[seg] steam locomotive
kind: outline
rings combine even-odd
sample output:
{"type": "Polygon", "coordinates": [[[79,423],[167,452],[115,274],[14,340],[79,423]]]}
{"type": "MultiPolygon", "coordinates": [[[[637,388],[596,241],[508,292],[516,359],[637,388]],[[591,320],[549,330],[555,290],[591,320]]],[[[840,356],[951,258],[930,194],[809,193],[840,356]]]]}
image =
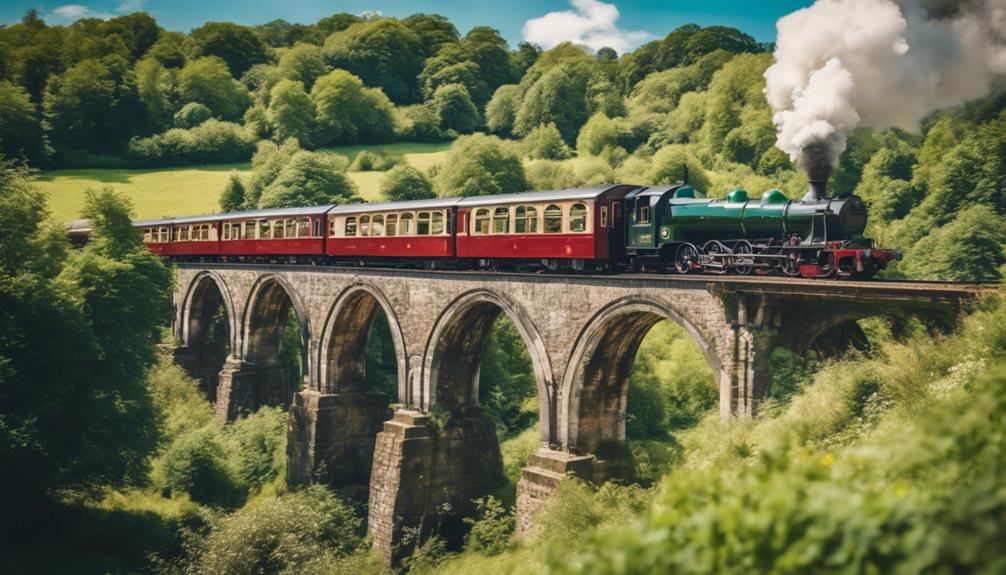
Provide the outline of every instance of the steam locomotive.
{"type": "MultiPolygon", "coordinates": [[[[461,198],[272,209],[134,222],[143,232],[144,242],[154,253],[179,260],[496,270],[626,272],[769,274],[809,278],[870,278],[900,256],[896,250],[878,249],[863,234],[867,219],[866,207],[857,195],[824,198],[819,183],[802,200],[791,200],[778,190],[769,190],[754,200],[743,190],[734,190],[721,199],[709,199],[686,183],[658,186],[612,185],[601,187],[461,198]]],[[[89,232],[85,223],[70,232],[83,237],[89,232]]]]}

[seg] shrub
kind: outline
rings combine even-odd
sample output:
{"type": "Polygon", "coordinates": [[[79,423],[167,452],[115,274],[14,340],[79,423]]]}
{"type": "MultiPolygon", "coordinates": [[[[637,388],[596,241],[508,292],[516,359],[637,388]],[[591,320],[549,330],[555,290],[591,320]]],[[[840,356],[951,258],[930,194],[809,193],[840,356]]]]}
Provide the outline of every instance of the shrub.
{"type": "Polygon", "coordinates": [[[437,188],[441,196],[467,196],[512,193],[524,191],[528,188],[521,160],[509,144],[495,137],[478,134],[472,134],[458,139],[452,146],[436,179],[437,188]]]}
{"type": "Polygon", "coordinates": [[[486,555],[495,555],[505,550],[509,543],[515,527],[514,509],[507,510],[499,500],[492,496],[475,499],[477,518],[464,518],[464,522],[472,527],[465,537],[465,550],[471,552],[479,552],[486,555]]]}
{"type": "Polygon", "coordinates": [[[689,185],[704,193],[709,193],[710,181],[704,169],[701,164],[688,147],[681,145],[672,145],[661,148],[654,155],[647,176],[648,183],[652,185],[661,184],[672,184],[683,180],[685,168],[687,165],[689,185]]]}
{"type": "Polygon", "coordinates": [[[281,408],[261,407],[257,412],[234,422],[225,429],[226,443],[232,456],[235,477],[246,490],[256,490],[281,476],[285,470],[287,415],[281,408]]]}
{"type": "Polygon", "coordinates": [[[166,495],[187,493],[193,500],[204,504],[218,506],[232,506],[240,500],[240,493],[235,481],[231,475],[220,430],[211,422],[200,428],[184,432],[174,438],[165,451],[156,461],[153,473],[154,485],[166,495]]]}
{"type": "Polygon", "coordinates": [[[289,207],[319,205],[329,203],[347,203],[357,198],[357,189],[355,183],[349,179],[345,172],[347,165],[345,158],[334,154],[319,152],[296,151],[282,167],[277,175],[262,192],[257,207],[264,208],[289,207]]]}
{"type": "Polygon", "coordinates": [[[208,107],[201,103],[197,102],[190,102],[182,107],[179,111],[174,114],[174,125],[176,128],[187,129],[193,128],[201,124],[212,117],[212,112],[208,107]]]}
{"type": "Polygon", "coordinates": [[[244,207],[246,199],[246,192],[245,187],[240,177],[237,173],[232,173],[224,190],[219,201],[219,205],[224,212],[229,212],[241,210],[244,207]]]}
{"type": "Polygon", "coordinates": [[[358,548],[362,541],[360,534],[362,521],[354,515],[351,508],[338,499],[332,492],[322,486],[313,486],[301,491],[252,503],[220,521],[197,548],[191,571],[198,573],[226,575],[238,575],[264,573],[297,573],[313,562],[325,562],[346,556],[358,548]]]}
{"type": "Polygon", "coordinates": [[[437,88],[428,104],[439,119],[440,128],[446,131],[451,130],[460,134],[471,133],[478,125],[480,121],[479,113],[466,88],[460,84],[446,84],[437,88]]]}
{"type": "Polygon", "coordinates": [[[137,164],[144,166],[164,166],[209,163],[230,163],[247,161],[256,147],[254,137],[237,124],[211,119],[191,129],[172,129],[160,134],[147,138],[134,138],[129,145],[129,156],[137,164]]]}
{"type": "Polygon", "coordinates": [[[562,136],[553,122],[546,125],[540,125],[529,132],[521,141],[521,149],[524,156],[530,159],[563,160],[572,156],[572,151],[562,138],[562,136]]]}
{"type": "Polygon", "coordinates": [[[390,170],[381,182],[381,194],[387,201],[403,201],[433,198],[437,196],[434,191],[432,182],[420,170],[408,165],[399,165],[390,170]]]}
{"type": "Polygon", "coordinates": [[[599,113],[593,115],[583,126],[580,130],[576,143],[577,150],[580,154],[599,155],[605,147],[619,147],[626,148],[631,147],[631,133],[621,119],[612,119],[603,114],[599,113]]]}
{"type": "Polygon", "coordinates": [[[402,157],[383,152],[375,152],[368,150],[364,150],[358,153],[349,167],[349,171],[359,172],[364,171],[387,171],[404,162],[402,157]]]}
{"type": "Polygon", "coordinates": [[[413,105],[397,108],[396,133],[401,140],[417,142],[440,142],[457,136],[444,131],[440,127],[440,120],[434,111],[425,105],[413,105]]]}

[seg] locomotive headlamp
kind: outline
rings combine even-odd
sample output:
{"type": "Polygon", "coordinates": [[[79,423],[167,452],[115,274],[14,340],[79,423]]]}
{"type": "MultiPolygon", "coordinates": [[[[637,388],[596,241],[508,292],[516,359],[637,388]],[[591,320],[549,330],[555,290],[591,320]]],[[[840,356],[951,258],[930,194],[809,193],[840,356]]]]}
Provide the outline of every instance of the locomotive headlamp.
{"type": "Polygon", "coordinates": [[[659,233],[661,238],[667,240],[670,236],[670,232],[668,227],[664,226],[662,226],[659,233]]]}

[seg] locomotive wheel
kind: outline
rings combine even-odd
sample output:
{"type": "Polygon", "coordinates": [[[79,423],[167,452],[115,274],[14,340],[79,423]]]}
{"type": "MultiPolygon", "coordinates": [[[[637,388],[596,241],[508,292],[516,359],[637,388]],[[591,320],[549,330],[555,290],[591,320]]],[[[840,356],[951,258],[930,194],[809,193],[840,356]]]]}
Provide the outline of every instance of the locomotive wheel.
{"type": "Polygon", "coordinates": [[[674,265],[677,272],[682,274],[686,274],[693,270],[693,265],[698,259],[698,251],[696,247],[688,242],[680,245],[676,251],[675,256],[674,265]]]}
{"type": "Polygon", "coordinates": [[[750,274],[753,268],[753,258],[749,257],[753,252],[752,245],[747,241],[743,240],[734,245],[733,252],[736,255],[741,256],[733,258],[733,268],[736,273],[740,275],[746,275],[750,274]],[[738,261],[743,261],[745,264],[738,264],[738,261]]]}
{"type": "Polygon", "coordinates": [[[781,262],[781,269],[784,274],[791,277],[796,277],[800,276],[799,261],[799,257],[795,252],[791,252],[787,258],[781,262]]]}

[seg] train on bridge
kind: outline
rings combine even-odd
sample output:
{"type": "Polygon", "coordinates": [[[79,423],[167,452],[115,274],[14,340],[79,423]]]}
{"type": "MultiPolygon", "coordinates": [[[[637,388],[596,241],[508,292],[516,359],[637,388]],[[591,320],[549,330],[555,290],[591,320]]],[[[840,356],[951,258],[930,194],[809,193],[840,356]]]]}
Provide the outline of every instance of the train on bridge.
{"type": "Polygon", "coordinates": [[[734,190],[723,199],[710,199],[687,184],[657,186],[611,185],[602,187],[458,198],[271,209],[134,222],[142,231],[145,244],[155,253],[177,260],[461,269],[613,272],[638,271],[697,273],[771,274],[807,278],[870,278],[901,254],[894,250],[877,248],[863,234],[868,216],[861,198],[851,194],[828,199],[815,194],[793,201],[776,189],[752,199],[744,190],[734,190]]]}

